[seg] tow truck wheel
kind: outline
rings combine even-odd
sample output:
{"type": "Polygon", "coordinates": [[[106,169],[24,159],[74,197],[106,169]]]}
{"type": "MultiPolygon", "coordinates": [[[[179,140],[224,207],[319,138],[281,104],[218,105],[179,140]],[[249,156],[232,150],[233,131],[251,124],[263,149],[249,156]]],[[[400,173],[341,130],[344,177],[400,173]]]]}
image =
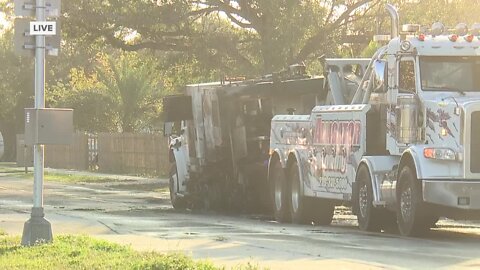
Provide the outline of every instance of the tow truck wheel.
{"type": "Polygon", "coordinates": [[[273,165],[270,172],[270,180],[272,189],[273,199],[273,209],[275,220],[279,222],[289,222],[289,216],[287,212],[288,211],[287,188],[287,180],[283,169],[278,159],[273,161],[273,165]]]}
{"type": "Polygon", "coordinates": [[[170,197],[172,205],[176,210],[185,210],[187,207],[187,203],[185,199],[177,195],[178,187],[178,178],[177,171],[175,163],[171,168],[170,170],[169,177],[169,185],[170,197]]]}
{"type": "Polygon", "coordinates": [[[425,206],[422,199],[422,194],[420,182],[417,180],[416,175],[412,168],[408,166],[404,166],[401,171],[399,177],[397,189],[397,221],[400,234],[404,236],[419,236],[427,232],[433,226],[431,216],[425,212],[425,206]]]}
{"type": "Polygon", "coordinates": [[[363,165],[358,169],[357,176],[357,195],[358,201],[355,203],[358,203],[357,220],[358,220],[359,228],[364,231],[369,231],[376,232],[380,231],[381,227],[381,222],[382,218],[380,209],[375,208],[373,205],[373,192],[371,179],[369,171],[367,166],[363,165]]]}
{"type": "Polygon", "coordinates": [[[308,222],[306,199],[303,195],[301,187],[302,185],[299,173],[297,162],[295,161],[290,165],[288,173],[288,181],[290,185],[290,197],[291,201],[289,209],[290,209],[290,216],[293,223],[302,224],[308,222]]]}

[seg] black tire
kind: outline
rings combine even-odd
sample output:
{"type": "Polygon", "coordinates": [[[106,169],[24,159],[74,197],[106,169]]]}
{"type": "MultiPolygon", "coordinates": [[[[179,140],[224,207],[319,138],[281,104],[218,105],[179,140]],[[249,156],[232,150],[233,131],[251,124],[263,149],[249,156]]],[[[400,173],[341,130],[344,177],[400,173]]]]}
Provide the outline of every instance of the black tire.
{"type": "Polygon", "coordinates": [[[369,171],[367,166],[363,165],[357,170],[356,183],[356,195],[355,197],[358,201],[354,202],[358,204],[358,210],[356,214],[360,230],[365,231],[375,232],[379,232],[382,228],[382,223],[383,219],[382,217],[382,213],[387,211],[383,209],[378,209],[373,206],[373,191],[371,179],[369,171]]]}
{"type": "Polygon", "coordinates": [[[335,207],[335,205],[332,201],[325,199],[313,199],[313,198],[309,200],[308,207],[308,222],[312,222],[316,225],[330,225],[333,219],[335,207]]]}
{"type": "Polygon", "coordinates": [[[169,175],[169,187],[171,203],[175,210],[185,210],[187,207],[187,202],[184,197],[179,197],[177,194],[177,189],[175,188],[178,183],[178,178],[176,165],[175,164],[171,167],[169,175]]]}
{"type": "Polygon", "coordinates": [[[397,187],[397,223],[400,234],[404,236],[421,236],[429,231],[429,229],[435,224],[436,219],[426,211],[426,208],[422,198],[422,190],[420,181],[417,180],[415,171],[409,166],[406,166],[401,169],[399,176],[397,187]]]}
{"type": "Polygon", "coordinates": [[[299,173],[298,166],[296,161],[289,165],[288,176],[289,190],[290,195],[289,212],[292,223],[300,224],[304,224],[310,221],[310,218],[308,214],[308,205],[302,191],[302,184],[299,173]]]}
{"type": "Polygon", "coordinates": [[[277,157],[272,161],[272,165],[270,168],[269,182],[271,183],[271,191],[273,207],[273,213],[276,221],[281,222],[289,222],[290,220],[288,212],[288,202],[287,189],[288,191],[287,181],[284,170],[282,167],[277,157]]]}

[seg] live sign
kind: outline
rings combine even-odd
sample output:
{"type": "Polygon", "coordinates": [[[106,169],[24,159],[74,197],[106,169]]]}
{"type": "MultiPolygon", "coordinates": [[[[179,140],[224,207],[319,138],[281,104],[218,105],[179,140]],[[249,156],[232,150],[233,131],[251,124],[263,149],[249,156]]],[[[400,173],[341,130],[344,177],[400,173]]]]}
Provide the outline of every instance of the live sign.
{"type": "Polygon", "coordinates": [[[56,22],[54,21],[34,21],[30,22],[30,35],[42,35],[51,36],[56,35],[56,22]]]}

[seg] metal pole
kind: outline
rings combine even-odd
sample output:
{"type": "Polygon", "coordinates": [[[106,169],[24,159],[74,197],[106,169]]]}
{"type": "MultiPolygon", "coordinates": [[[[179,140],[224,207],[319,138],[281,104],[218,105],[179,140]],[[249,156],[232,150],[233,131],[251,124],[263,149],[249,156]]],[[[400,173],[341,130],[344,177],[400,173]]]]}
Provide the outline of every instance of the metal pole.
{"type": "MultiPolygon", "coordinates": [[[[41,109],[45,108],[45,39],[45,35],[37,35],[36,38],[35,61],[35,109],[41,109]]],[[[39,208],[43,208],[43,188],[44,166],[44,145],[34,145],[34,207],[39,208]]],[[[46,21],[45,12],[45,0],[37,0],[36,15],[37,13],[37,21],[46,21]]]]}
{"type": "MultiPolygon", "coordinates": [[[[22,239],[22,245],[33,245],[41,241],[49,242],[52,241],[52,237],[51,224],[44,218],[43,199],[44,158],[44,145],[34,145],[34,176],[33,199],[33,206],[30,220],[25,223],[22,239]]],[[[36,35],[35,62],[35,109],[41,109],[45,108],[45,35],[36,35]]],[[[36,21],[46,21],[45,4],[45,0],[36,0],[36,21]]]]}

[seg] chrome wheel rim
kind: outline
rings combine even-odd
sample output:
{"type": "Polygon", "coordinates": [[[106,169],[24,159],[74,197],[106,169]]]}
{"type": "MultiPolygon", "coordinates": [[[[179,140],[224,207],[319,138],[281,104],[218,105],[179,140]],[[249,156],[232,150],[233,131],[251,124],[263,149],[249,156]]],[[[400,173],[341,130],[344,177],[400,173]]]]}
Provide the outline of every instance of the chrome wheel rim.
{"type": "Polygon", "coordinates": [[[362,186],[359,191],[359,203],[360,213],[362,217],[366,217],[367,216],[368,200],[367,186],[366,184],[362,186]]]}
{"type": "Polygon", "coordinates": [[[282,199],[281,201],[282,195],[282,187],[280,179],[277,178],[279,177],[278,174],[275,180],[275,193],[274,191],[275,205],[277,210],[281,209],[282,205],[282,199]]]}
{"type": "Polygon", "coordinates": [[[411,220],[412,210],[412,191],[411,187],[408,187],[408,188],[402,191],[400,201],[400,208],[402,217],[404,221],[408,221],[411,220]]]}
{"type": "Polygon", "coordinates": [[[291,192],[292,208],[294,212],[297,212],[299,207],[299,194],[298,177],[295,177],[291,180],[294,181],[291,188],[292,189],[291,192]]]}

